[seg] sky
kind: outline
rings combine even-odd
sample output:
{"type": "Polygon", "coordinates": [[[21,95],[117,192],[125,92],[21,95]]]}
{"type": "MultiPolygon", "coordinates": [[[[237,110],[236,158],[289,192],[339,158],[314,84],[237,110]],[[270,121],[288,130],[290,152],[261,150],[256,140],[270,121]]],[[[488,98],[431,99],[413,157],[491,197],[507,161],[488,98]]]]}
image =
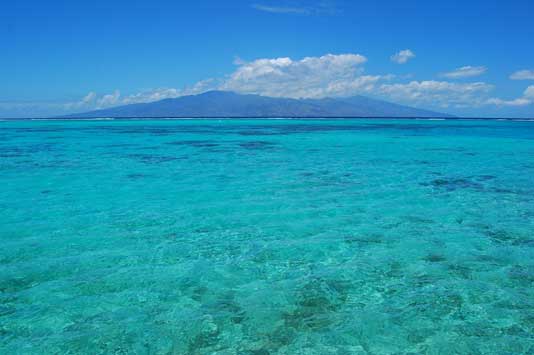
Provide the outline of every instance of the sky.
{"type": "Polygon", "coordinates": [[[229,90],[243,93],[300,98],[338,97],[360,95],[466,117],[534,117],[534,0],[471,0],[457,1],[399,0],[367,1],[319,0],[315,1],[277,0],[114,1],[4,0],[0,6],[0,117],[45,117],[200,93],[209,90],[229,90]]]}

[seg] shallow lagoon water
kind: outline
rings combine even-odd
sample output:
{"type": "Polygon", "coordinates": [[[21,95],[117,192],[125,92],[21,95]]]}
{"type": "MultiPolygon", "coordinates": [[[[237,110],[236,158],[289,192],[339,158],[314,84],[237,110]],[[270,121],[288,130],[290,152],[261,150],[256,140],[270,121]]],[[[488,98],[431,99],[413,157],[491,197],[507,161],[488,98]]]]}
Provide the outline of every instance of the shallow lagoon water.
{"type": "Polygon", "coordinates": [[[516,354],[534,354],[534,122],[490,121],[342,120],[166,120],[157,121],[0,121],[0,354],[516,354]]]}

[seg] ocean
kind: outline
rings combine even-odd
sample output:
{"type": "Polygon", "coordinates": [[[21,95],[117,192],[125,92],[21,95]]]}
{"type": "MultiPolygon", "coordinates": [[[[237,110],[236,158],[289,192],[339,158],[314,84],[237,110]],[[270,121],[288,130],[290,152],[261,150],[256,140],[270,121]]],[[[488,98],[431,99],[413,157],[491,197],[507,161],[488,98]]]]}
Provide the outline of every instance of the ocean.
{"type": "Polygon", "coordinates": [[[504,354],[534,354],[534,122],[485,120],[210,120],[0,121],[0,354],[504,354]]]}

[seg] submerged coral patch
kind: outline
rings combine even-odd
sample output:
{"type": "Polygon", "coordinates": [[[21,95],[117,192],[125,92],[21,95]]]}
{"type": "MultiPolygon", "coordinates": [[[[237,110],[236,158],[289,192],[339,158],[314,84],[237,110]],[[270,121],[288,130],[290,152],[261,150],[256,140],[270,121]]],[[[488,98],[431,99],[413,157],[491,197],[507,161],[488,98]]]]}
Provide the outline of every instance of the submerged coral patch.
{"type": "Polygon", "coordinates": [[[188,146],[201,148],[210,147],[216,147],[220,145],[220,143],[215,141],[209,140],[186,140],[182,141],[174,141],[166,143],[166,144],[170,145],[181,146],[188,146]]]}
{"type": "Polygon", "coordinates": [[[27,122],[1,122],[0,155],[0,354],[84,354],[88,353],[205,354],[526,354],[532,351],[532,305],[534,240],[534,125],[519,122],[386,120],[156,120],[27,122]]]}
{"type": "Polygon", "coordinates": [[[468,189],[466,188],[478,190],[483,189],[483,185],[477,182],[468,179],[460,178],[450,178],[448,179],[435,179],[428,183],[424,183],[423,186],[431,186],[437,188],[444,189],[448,191],[454,191],[460,189],[468,189]]]}
{"type": "Polygon", "coordinates": [[[246,141],[238,143],[239,146],[246,149],[255,150],[259,150],[257,149],[264,150],[273,149],[276,145],[275,143],[266,141],[246,141]]]}
{"type": "Polygon", "coordinates": [[[133,159],[134,159],[147,164],[157,164],[175,161],[175,160],[179,160],[182,159],[177,157],[171,156],[164,156],[152,154],[128,154],[127,157],[133,159]]]}

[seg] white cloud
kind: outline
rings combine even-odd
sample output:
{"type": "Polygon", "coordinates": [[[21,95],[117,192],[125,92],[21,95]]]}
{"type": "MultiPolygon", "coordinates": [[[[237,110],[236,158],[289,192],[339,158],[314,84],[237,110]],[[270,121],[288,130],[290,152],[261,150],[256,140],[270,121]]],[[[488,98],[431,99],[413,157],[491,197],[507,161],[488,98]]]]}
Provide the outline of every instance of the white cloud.
{"type": "Polygon", "coordinates": [[[181,96],[181,91],[177,89],[171,88],[161,88],[152,90],[144,91],[134,94],[127,96],[120,100],[121,104],[146,103],[181,96]]]}
{"type": "Polygon", "coordinates": [[[456,69],[452,71],[440,74],[440,76],[452,79],[454,79],[472,77],[479,76],[483,74],[488,70],[485,66],[465,66],[456,69]]]}
{"type": "Polygon", "coordinates": [[[519,70],[521,71],[517,71],[510,75],[510,79],[515,80],[534,80],[534,70],[519,70]]]}
{"type": "Polygon", "coordinates": [[[503,100],[499,98],[492,98],[487,100],[487,104],[492,104],[498,106],[525,106],[530,104],[531,102],[530,100],[523,98],[519,98],[511,100],[503,100]]]}
{"type": "Polygon", "coordinates": [[[328,54],[320,57],[306,57],[300,60],[294,60],[288,57],[259,59],[249,62],[241,62],[237,69],[223,81],[218,89],[277,97],[307,98],[331,96],[343,96],[352,95],[358,92],[370,91],[378,80],[390,78],[386,76],[363,75],[363,64],[368,60],[360,54],[342,54],[338,55],[328,54]]]}
{"type": "Polygon", "coordinates": [[[99,109],[117,105],[120,101],[119,102],[120,97],[120,93],[117,89],[111,94],[109,94],[105,95],[96,101],[97,103],[95,107],[99,109]]]}
{"type": "Polygon", "coordinates": [[[526,98],[533,99],[534,101],[534,85],[530,85],[532,86],[528,86],[527,88],[524,92],[523,96],[526,98]]]}
{"type": "Polygon", "coordinates": [[[117,90],[110,94],[105,94],[99,97],[95,92],[90,92],[80,100],[76,101],[59,104],[48,104],[46,105],[67,112],[78,111],[85,111],[99,109],[103,109],[115,106],[140,103],[145,103],[157,101],[165,99],[174,98],[186,95],[192,95],[215,89],[217,81],[213,79],[208,79],[196,83],[192,86],[183,89],[167,88],[150,89],[133,94],[124,96],[117,90]]]}
{"type": "Polygon", "coordinates": [[[203,80],[183,89],[169,88],[162,88],[147,90],[128,95],[122,95],[119,90],[103,95],[98,95],[94,92],[90,92],[79,100],[60,103],[6,103],[0,104],[0,115],[3,109],[7,112],[14,112],[18,116],[36,115],[36,112],[41,112],[40,116],[49,116],[107,108],[115,106],[138,103],[145,103],[183,96],[197,94],[211,90],[226,90],[244,93],[253,93],[268,96],[302,98],[317,98],[329,96],[349,96],[361,93],[372,93],[376,88],[376,83],[383,80],[391,80],[393,75],[364,75],[363,64],[368,60],[361,54],[328,54],[318,57],[306,57],[297,61],[287,57],[277,58],[263,58],[248,62],[238,58],[234,62],[237,66],[234,72],[224,78],[203,80]]]}
{"type": "Polygon", "coordinates": [[[258,4],[256,4],[252,5],[253,8],[264,12],[276,13],[297,14],[310,14],[310,13],[309,9],[305,8],[297,7],[280,7],[270,6],[258,4]]]}
{"type": "MultiPolygon", "coordinates": [[[[443,81],[412,81],[408,83],[379,83],[395,79],[394,75],[366,75],[361,65],[366,62],[366,58],[358,54],[330,55],[318,57],[307,57],[297,61],[287,58],[258,59],[251,62],[242,62],[232,74],[221,80],[210,79],[199,82],[192,86],[184,89],[164,88],[149,90],[122,97],[119,91],[98,97],[94,93],[90,93],[80,101],[66,104],[68,110],[81,110],[100,109],[120,105],[158,101],[164,99],[196,94],[211,90],[224,90],[275,97],[313,98],[351,96],[359,94],[368,94],[382,96],[389,100],[418,105],[449,107],[479,106],[483,104],[506,104],[496,99],[487,99],[486,94],[492,90],[493,86],[484,82],[458,83],[443,81]]],[[[529,93],[534,97],[534,85],[529,93]]]]}
{"type": "MultiPolygon", "coordinates": [[[[111,93],[99,94],[91,92],[77,100],[66,102],[0,102],[0,115],[6,117],[10,115],[30,117],[39,116],[43,117],[95,110],[126,104],[145,103],[188,95],[197,94],[211,90],[223,90],[277,97],[306,98],[341,97],[361,94],[384,98],[390,101],[428,108],[448,107],[457,108],[468,107],[472,108],[484,105],[493,105],[499,107],[525,106],[534,102],[534,85],[528,87],[520,98],[508,100],[488,96],[494,86],[484,82],[459,82],[428,80],[407,82],[410,77],[364,73],[364,68],[367,58],[361,54],[348,54],[327,54],[322,56],[293,59],[288,57],[274,58],[261,58],[249,62],[236,58],[234,62],[236,67],[233,72],[222,78],[204,80],[186,88],[161,88],[145,90],[133,94],[123,95],[117,90],[111,93]]],[[[480,72],[482,67],[464,67],[457,70],[464,73],[476,69],[480,72]]]]}
{"type": "Polygon", "coordinates": [[[520,106],[526,106],[534,103],[534,84],[526,88],[521,97],[515,99],[509,100],[505,100],[498,98],[491,98],[487,100],[487,104],[495,105],[500,107],[507,106],[517,107],[520,106]]]}
{"type": "Polygon", "coordinates": [[[293,1],[290,5],[292,6],[277,6],[261,4],[257,3],[250,6],[255,9],[260,11],[265,12],[276,14],[287,14],[310,15],[334,15],[340,13],[336,6],[334,2],[326,0],[321,1],[310,4],[310,1],[293,1]]]}
{"type": "Polygon", "coordinates": [[[97,100],[97,94],[94,92],[90,92],[79,101],[63,103],[64,104],[58,104],[56,103],[55,105],[60,107],[64,109],[65,110],[75,110],[80,108],[93,107],[94,107],[94,105],[97,100]]]}
{"type": "Polygon", "coordinates": [[[364,75],[364,70],[362,66],[367,60],[362,54],[328,54],[318,57],[306,57],[297,61],[287,57],[277,58],[263,58],[248,62],[238,58],[234,62],[237,67],[233,73],[221,79],[210,79],[201,81],[192,86],[184,89],[164,88],[149,90],[126,96],[121,96],[119,91],[97,98],[90,93],[91,100],[96,104],[96,108],[104,108],[117,105],[152,102],[164,99],[200,93],[211,90],[223,90],[277,97],[308,98],[316,98],[330,96],[347,96],[374,91],[377,81],[393,79],[393,75],[364,75]]]}
{"type": "Polygon", "coordinates": [[[410,49],[406,49],[400,51],[392,56],[391,57],[390,59],[394,62],[398,63],[399,64],[404,64],[408,62],[408,61],[416,56],[410,49]]]}
{"type": "Polygon", "coordinates": [[[96,98],[97,96],[95,92],[89,92],[81,101],[81,103],[86,104],[93,102],[96,98]]]}
{"type": "Polygon", "coordinates": [[[435,81],[412,81],[408,83],[382,84],[379,89],[380,93],[385,95],[394,100],[416,104],[423,104],[431,106],[439,106],[443,107],[454,106],[460,107],[467,106],[476,106],[482,104],[482,97],[487,93],[493,89],[492,85],[483,82],[465,83],[455,83],[444,81],[435,81]]]}
{"type": "Polygon", "coordinates": [[[394,79],[394,75],[364,75],[363,64],[368,60],[365,56],[358,54],[328,54],[318,57],[308,57],[298,60],[294,60],[288,57],[274,58],[261,58],[249,62],[236,58],[233,63],[237,66],[233,73],[221,79],[209,79],[198,82],[192,86],[183,89],[169,88],[161,88],[143,91],[125,96],[117,90],[112,93],[99,96],[95,93],[91,92],[78,101],[63,104],[63,110],[70,112],[74,111],[78,112],[136,103],[145,103],[205,92],[211,90],[223,90],[277,97],[306,98],[317,98],[329,96],[349,96],[364,93],[372,93],[375,89],[378,81],[394,79]]]}

